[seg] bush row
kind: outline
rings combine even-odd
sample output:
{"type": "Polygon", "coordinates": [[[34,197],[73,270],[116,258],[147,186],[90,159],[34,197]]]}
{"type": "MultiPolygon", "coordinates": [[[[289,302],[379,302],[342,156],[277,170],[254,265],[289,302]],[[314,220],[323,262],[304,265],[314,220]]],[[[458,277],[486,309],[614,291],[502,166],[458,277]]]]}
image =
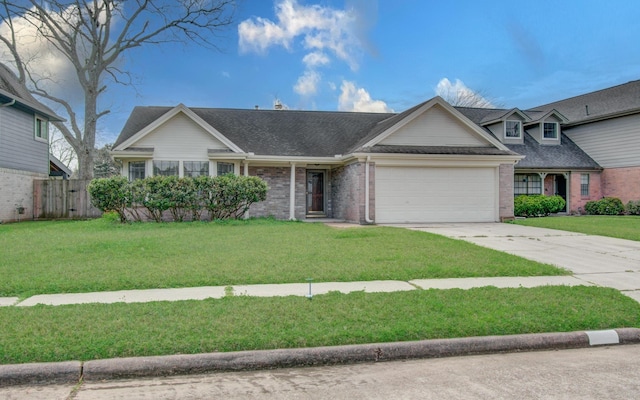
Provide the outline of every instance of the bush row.
{"type": "Polygon", "coordinates": [[[625,207],[620,199],[613,197],[605,197],[595,201],[590,201],[585,204],[585,213],[593,215],[620,215],[624,214],[635,215],[640,215],[640,201],[629,201],[625,207]]]}
{"type": "Polygon", "coordinates": [[[548,216],[549,214],[562,211],[565,207],[566,202],[562,197],[558,196],[530,195],[518,195],[514,201],[514,215],[524,217],[533,217],[548,216]]]}
{"type": "Polygon", "coordinates": [[[267,184],[258,177],[228,174],[214,177],[204,176],[193,178],[179,178],[175,176],[155,176],[129,182],[126,177],[101,178],[92,180],[88,187],[93,205],[104,212],[117,212],[121,222],[149,220],[161,222],[167,210],[174,221],[179,222],[186,219],[199,220],[205,218],[211,220],[237,218],[242,217],[252,204],[266,200],[267,184]]]}

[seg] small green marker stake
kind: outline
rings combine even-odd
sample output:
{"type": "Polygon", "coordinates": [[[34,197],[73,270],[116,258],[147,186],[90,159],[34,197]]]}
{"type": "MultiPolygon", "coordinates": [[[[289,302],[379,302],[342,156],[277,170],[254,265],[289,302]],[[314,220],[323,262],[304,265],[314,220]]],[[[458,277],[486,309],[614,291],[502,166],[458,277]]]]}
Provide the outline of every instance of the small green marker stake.
{"type": "Polygon", "coordinates": [[[309,288],[308,294],[305,296],[310,300],[311,300],[313,296],[312,293],[312,284],[313,278],[307,278],[306,281],[308,282],[309,288]]]}

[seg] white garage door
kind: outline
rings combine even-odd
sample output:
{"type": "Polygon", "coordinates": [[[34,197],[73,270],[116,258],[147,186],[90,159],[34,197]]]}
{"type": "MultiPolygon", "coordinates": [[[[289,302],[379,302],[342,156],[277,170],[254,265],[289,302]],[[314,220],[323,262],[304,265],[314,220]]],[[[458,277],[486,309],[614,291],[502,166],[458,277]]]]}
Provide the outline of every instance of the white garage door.
{"type": "Polygon", "coordinates": [[[375,207],[376,223],[448,222],[491,222],[497,220],[496,199],[496,174],[494,168],[458,168],[392,167],[377,166],[375,172],[375,207]]]}

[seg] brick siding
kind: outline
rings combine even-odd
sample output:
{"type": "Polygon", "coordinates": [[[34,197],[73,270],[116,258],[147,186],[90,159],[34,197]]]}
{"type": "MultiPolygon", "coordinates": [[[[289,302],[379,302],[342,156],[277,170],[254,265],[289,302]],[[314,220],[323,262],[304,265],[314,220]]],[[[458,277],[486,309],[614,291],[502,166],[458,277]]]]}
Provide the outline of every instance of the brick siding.
{"type": "Polygon", "coordinates": [[[33,218],[33,179],[46,179],[47,175],[11,169],[0,168],[0,207],[0,222],[8,222],[33,218]],[[24,214],[20,215],[17,210],[18,205],[25,208],[24,214]]]}

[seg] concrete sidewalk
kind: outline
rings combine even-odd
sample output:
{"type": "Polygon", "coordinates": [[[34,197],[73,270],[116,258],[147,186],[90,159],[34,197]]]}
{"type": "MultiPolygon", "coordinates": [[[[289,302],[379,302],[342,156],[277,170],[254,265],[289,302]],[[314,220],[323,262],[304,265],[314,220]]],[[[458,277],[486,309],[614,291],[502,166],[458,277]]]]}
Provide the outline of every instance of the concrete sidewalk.
{"type": "Polygon", "coordinates": [[[36,295],[21,301],[17,298],[0,298],[0,305],[25,307],[39,304],[56,306],[74,304],[101,303],[105,304],[122,302],[131,303],[162,301],[201,300],[209,298],[221,298],[227,296],[249,296],[264,297],[287,296],[310,296],[329,293],[333,291],[348,293],[356,291],[373,292],[390,292],[427,289],[451,289],[455,288],[468,289],[476,287],[491,286],[502,288],[532,287],[550,285],[591,285],[591,283],[572,276],[542,276],[535,277],[460,278],[452,279],[419,279],[406,282],[393,280],[352,282],[332,282],[277,284],[223,286],[159,289],[110,291],[104,292],[36,295]]]}

